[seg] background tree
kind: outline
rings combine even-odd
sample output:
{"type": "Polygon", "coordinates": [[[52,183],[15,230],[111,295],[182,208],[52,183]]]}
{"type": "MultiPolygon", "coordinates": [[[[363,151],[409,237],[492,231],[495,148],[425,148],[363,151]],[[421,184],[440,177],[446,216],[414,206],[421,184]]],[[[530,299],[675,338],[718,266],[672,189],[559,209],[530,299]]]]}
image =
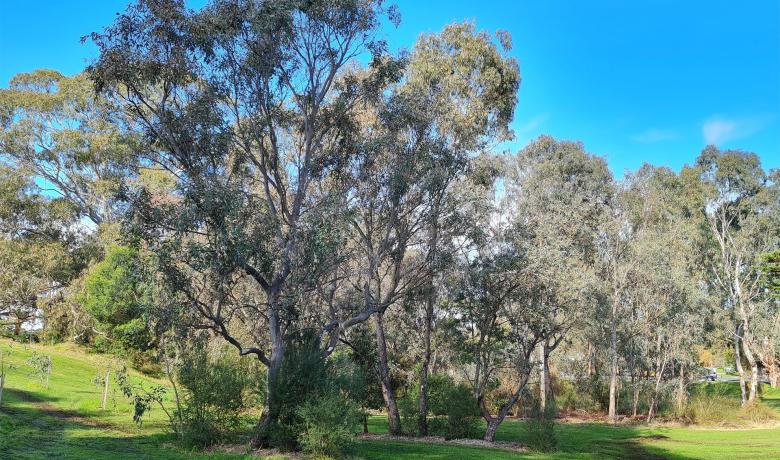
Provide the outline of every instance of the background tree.
{"type": "Polygon", "coordinates": [[[761,167],[760,161],[755,154],[738,151],[720,151],[711,145],[703,151],[696,162],[705,191],[701,210],[707,218],[710,241],[709,255],[712,262],[710,266],[714,286],[721,291],[723,308],[729,313],[732,322],[735,359],[740,376],[743,401],[754,401],[757,397],[759,373],[759,363],[757,353],[761,346],[761,339],[755,335],[754,329],[761,292],[759,262],[759,254],[773,250],[780,244],[780,227],[778,217],[780,213],[780,190],[761,167]],[[751,369],[749,391],[746,395],[746,374],[741,363],[743,355],[751,369]]]}
{"type": "Polygon", "coordinates": [[[591,312],[596,299],[595,292],[591,287],[595,284],[596,233],[604,217],[612,190],[612,178],[604,160],[587,154],[580,143],[558,142],[547,136],[543,136],[530,144],[508,161],[506,187],[509,201],[506,209],[510,220],[522,230],[517,235],[526,255],[526,270],[534,273],[545,310],[546,324],[540,344],[540,403],[543,412],[547,401],[553,399],[549,365],[552,352],[561,344],[570,329],[578,324],[583,316],[591,312]]]}
{"type": "Polygon", "coordinates": [[[120,126],[122,112],[107,99],[95,96],[93,85],[85,74],[67,77],[53,70],[40,69],[30,73],[21,73],[12,78],[7,89],[0,89],[0,155],[15,167],[25,169],[38,178],[46,192],[63,198],[73,205],[80,215],[96,225],[106,222],[116,222],[121,211],[117,196],[123,184],[131,175],[131,166],[138,147],[120,126]]]}
{"type": "Polygon", "coordinates": [[[757,353],[767,373],[770,385],[776,389],[780,383],[780,305],[777,304],[780,300],[780,249],[772,252],[761,255],[761,262],[760,269],[762,277],[761,281],[763,293],[759,309],[758,321],[756,325],[756,336],[761,338],[760,348],[757,353]]]}
{"type": "Polygon", "coordinates": [[[115,347],[119,350],[133,354],[150,350],[154,347],[154,339],[148,327],[148,313],[152,299],[150,282],[143,262],[138,250],[114,245],[108,248],[105,259],[90,268],[85,278],[84,291],[79,301],[96,322],[100,331],[105,334],[109,341],[103,348],[115,347]]]}
{"type": "Polygon", "coordinates": [[[21,334],[24,324],[39,329],[43,322],[41,308],[44,303],[56,301],[56,297],[80,266],[80,259],[72,254],[75,235],[67,228],[75,220],[75,214],[67,200],[49,199],[42,195],[25,169],[0,165],[0,228],[3,238],[0,243],[0,317],[4,323],[10,324],[15,335],[21,334]]]}

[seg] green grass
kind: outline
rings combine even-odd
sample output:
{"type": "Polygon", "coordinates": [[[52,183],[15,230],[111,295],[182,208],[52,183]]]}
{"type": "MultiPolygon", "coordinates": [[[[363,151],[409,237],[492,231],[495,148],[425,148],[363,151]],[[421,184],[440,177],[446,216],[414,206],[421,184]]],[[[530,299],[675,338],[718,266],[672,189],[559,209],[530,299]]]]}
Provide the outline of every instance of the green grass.
{"type": "MultiPolygon", "coordinates": [[[[73,345],[42,346],[17,344],[7,340],[0,340],[0,345],[6,365],[6,385],[0,410],[0,458],[7,459],[178,459],[195,458],[226,459],[247,458],[239,455],[199,455],[172,447],[172,437],[166,430],[166,418],[159,409],[153,409],[140,428],[133,422],[130,404],[119,392],[112,379],[113,390],[110,397],[108,411],[101,410],[101,388],[92,383],[93,378],[104,370],[110,358],[104,355],[87,354],[73,345]],[[52,356],[52,371],[48,390],[35,378],[26,362],[34,350],[52,356]]],[[[162,382],[143,377],[131,371],[131,380],[149,385],[162,382]]]]}
{"type": "MultiPolygon", "coordinates": [[[[259,458],[246,455],[191,452],[175,447],[171,434],[167,431],[165,415],[155,408],[140,428],[132,422],[130,403],[118,392],[112,395],[107,412],[100,409],[101,389],[92,383],[93,378],[104,369],[109,359],[106,355],[89,354],[75,345],[27,346],[0,339],[7,370],[7,383],[0,409],[0,459],[183,459],[187,458],[218,459],[259,458]],[[34,350],[52,356],[53,368],[49,389],[44,388],[32,375],[26,361],[34,350]]],[[[349,452],[353,458],[399,459],[487,459],[549,458],[556,459],[644,458],[692,459],[697,458],[780,458],[780,429],[733,430],[636,426],[614,426],[598,423],[563,423],[556,426],[559,448],[554,454],[520,454],[510,451],[453,445],[436,445],[402,441],[358,440],[349,452]]],[[[522,442],[524,437],[523,421],[510,420],[501,425],[496,440],[522,442]]],[[[780,410],[780,390],[763,387],[764,402],[780,410]]],[[[368,430],[374,433],[387,433],[386,418],[372,416],[368,430]]],[[[132,380],[150,385],[162,382],[131,373],[132,380]]],[[[729,387],[718,391],[734,391],[729,387]]]]}
{"type": "MultiPolygon", "coordinates": [[[[563,423],[556,426],[556,432],[559,442],[558,451],[552,454],[534,454],[520,455],[512,452],[444,446],[422,446],[414,443],[399,441],[363,441],[353,451],[353,455],[382,459],[460,458],[495,459],[537,458],[543,459],[652,458],[693,459],[705,458],[718,459],[780,458],[780,429],[722,430],[709,430],[693,428],[677,428],[638,426],[612,426],[601,423],[563,423]]],[[[523,441],[523,422],[511,420],[501,425],[496,436],[497,441],[523,441]]],[[[385,418],[373,417],[368,430],[375,433],[387,433],[387,424],[385,418]]]]}

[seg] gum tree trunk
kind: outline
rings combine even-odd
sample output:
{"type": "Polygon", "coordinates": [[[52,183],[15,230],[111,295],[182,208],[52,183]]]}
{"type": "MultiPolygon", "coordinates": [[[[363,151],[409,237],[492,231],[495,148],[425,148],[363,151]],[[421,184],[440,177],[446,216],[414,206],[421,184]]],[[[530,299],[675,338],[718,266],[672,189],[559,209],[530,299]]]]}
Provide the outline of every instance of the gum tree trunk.
{"type": "Polygon", "coordinates": [[[742,365],[741,355],[740,348],[741,350],[740,342],[741,340],[739,335],[740,329],[737,325],[734,341],[735,366],[739,375],[739,380],[741,397],[741,401],[743,405],[747,402],[746,382],[745,377],[745,373],[744,369],[742,365]]]}
{"type": "Polygon", "coordinates": [[[752,402],[757,399],[758,391],[758,363],[749,346],[746,341],[742,340],[742,346],[744,354],[748,361],[751,367],[751,375],[749,391],[748,398],[748,402],[752,402]]]}
{"type": "MultiPolygon", "coordinates": [[[[421,364],[419,389],[418,410],[418,430],[420,436],[428,436],[428,431],[427,416],[428,412],[427,391],[427,387],[431,354],[431,341],[433,317],[433,306],[434,302],[433,293],[430,293],[426,302],[424,340],[424,350],[423,359],[421,364]]],[[[433,289],[432,284],[429,288],[433,289]]]]}
{"type": "Polygon", "coordinates": [[[647,422],[651,422],[654,416],[657,403],[657,399],[660,392],[663,379],[663,375],[666,367],[666,357],[660,352],[661,344],[661,339],[659,335],[658,345],[659,353],[656,363],[656,377],[654,389],[649,404],[647,422]]]}
{"type": "Polygon", "coordinates": [[[685,383],[685,363],[681,363],[680,367],[679,376],[677,395],[677,411],[681,414],[684,408],[686,392],[685,383]]]}
{"type": "Polygon", "coordinates": [[[608,416],[613,422],[617,422],[617,396],[618,374],[617,330],[616,319],[617,311],[617,298],[613,300],[612,317],[610,327],[610,370],[609,393],[609,397],[608,416]]]}
{"type": "Polygon", "coordinates": [[[378,355],[378,369],[379,379],[381,384],[383,397],[388,413],[388,430],[391,435],[401,435],[401,424],[395,396],[390,375],[387,354],[387,348],[383,320],[382,311],[375,314],[376,335],[378,355]]]}
{"type": "Polygon", "coordinates": [[[435,195],[431,212],[430,231],[428,237],[428,258],[427,262],[429,271],[428,278],[428,290],[425,308],[424,353],[420,374],[420,381],[418,407],[418,428],[420,436],[428,436],[427,416],[428,412],[427,387],[431,358],[431,338],[433,330],[434,314],[434,309],[437,297],[437,293],[434,279],[436,259],[438,254],[439,224],[440,204],[444,194],[444,188],[435,195]]]}
{"type": "Polygon", "coordinates": [[[541,411],[544,412],[548,396],[549,369],[547,361],[547,354],[544,340],[539,345],[540,374],[539,385],[539,398],[541,411]]]}

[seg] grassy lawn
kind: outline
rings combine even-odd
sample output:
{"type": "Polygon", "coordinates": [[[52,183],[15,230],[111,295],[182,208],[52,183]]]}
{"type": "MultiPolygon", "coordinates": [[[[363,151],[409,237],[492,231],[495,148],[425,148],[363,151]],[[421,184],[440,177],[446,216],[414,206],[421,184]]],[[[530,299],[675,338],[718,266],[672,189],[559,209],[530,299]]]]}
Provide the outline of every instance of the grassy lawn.
{"type": "MultiPolygon", "coordinates": [[[[76,346],[67,344],[51,346],[25,345],[0,339],[0,345],[6,365],[6,385],[0,410],[0,459],[128,459],[245,458],[241,456],[219,455],[198,455],[172,447],[172,438],[165,430],[166,422],[165,415],[158,409],[153,409],[141,428],[133,422],[130,404],[115,387],[111,392],[108,411],[101,410],[101,388],[92,383],[94,376],[103,371],[110,358],[102,355],[87,354],[76,346]],[[34,351],[52,356],[52,371],[48,390],[31,374],[31,368],[25,363],[34,351]]],[[[131,379],[149,384],[160,383],[131,372],[131,379]]]]}
{"type": "MultiPolygon", "coordinates": [[[[141,427],[133,423],[129,402],[117,390],[110,399],[108,411],[100,410],[101,389],[92,383],[94,377],[106,367],[109,357],[86,353],[74,345],[28,346],[0,339],[7,370],[7,383],[0,409],[0,459],[183,459],[187,458],[220,459],[258,458],[244,455],[195,453],[177,448],[166,428],[165,414],[155,408],[141,427]],[[48,390],[35,379],[26,362],[34,350],[52,356],[53,369],[48,390]]],[[[519,454],[514,452],[453,445],[433,445],[402,441],[359,440],[349,453],[355,458],[406,459],[623,458],[672,458],[676,459],[711,458],[780,458],[780,429],[727,430],[687,428],[613,426],[597,423],[567,423],[557,425],[559,451],[553,454],[519,454]]],[[[503,424],[496,435],[498,440],[523,442],[523,422],[511,420],[503,424]]],[[[780,391],[765,387],[762,394],[766,402],[780,410],[780,391]]],[[[382,417],[372,417],[369,428],[372,433],[386,433],[386,420],[382,417]]],[[[131,373],[133,380],[147,384],[162,383],[131,373]]]]}
{"type": "MultiPolygon", "coordinates": [[[[356,456],[385,459],[457,458],[464,459],[472,458],[497,459],[529,458],[572,459],[623,458],[664,458],[681,459],[780,458],[780,428],[770,429],[733,430],[636,426],[612,426],[600,423],[563,423],[556,426],[559,443],[559,450],[553,454],[532,454],[522,455],[505,451],[490,451],[486,449],[443,446],[421,446],[415,443],[399,441],[363,441],[353,450],[356,456]]],[[[500,427],[495,438],[500,441],[523,441],[523,421],[508,420],[500,427]]],[[[368,427],[371,432],[384,433],[388,430],[385,418],[374,417],[368,427]]]]}

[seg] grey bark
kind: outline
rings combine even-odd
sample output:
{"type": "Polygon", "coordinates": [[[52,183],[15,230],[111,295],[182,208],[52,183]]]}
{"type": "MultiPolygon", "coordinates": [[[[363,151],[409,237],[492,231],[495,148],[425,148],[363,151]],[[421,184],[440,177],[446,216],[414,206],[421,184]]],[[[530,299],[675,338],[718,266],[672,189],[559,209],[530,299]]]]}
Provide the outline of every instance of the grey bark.
{"type": "Polygon", "coordinates": [[[401,424],[396,399],[389,372],[387,350],[382,311],[375,314],[376,335],[378,356],[378,374],[381,385],[383,397],[388,413],[388,430],[391,435],[401,435],[401,424]]]}
{"type": "Polygon", "coordinates": [[[745,373],[744,369],[742,365],[740,346],[741,339],[740,336],[740,328],[738,325],[735,332],[734,343],[735,365],[739,375],[739,380],[741,397],[741,401],[743,405],[747,402],[746,382],[745,377],[745,373]]]}

